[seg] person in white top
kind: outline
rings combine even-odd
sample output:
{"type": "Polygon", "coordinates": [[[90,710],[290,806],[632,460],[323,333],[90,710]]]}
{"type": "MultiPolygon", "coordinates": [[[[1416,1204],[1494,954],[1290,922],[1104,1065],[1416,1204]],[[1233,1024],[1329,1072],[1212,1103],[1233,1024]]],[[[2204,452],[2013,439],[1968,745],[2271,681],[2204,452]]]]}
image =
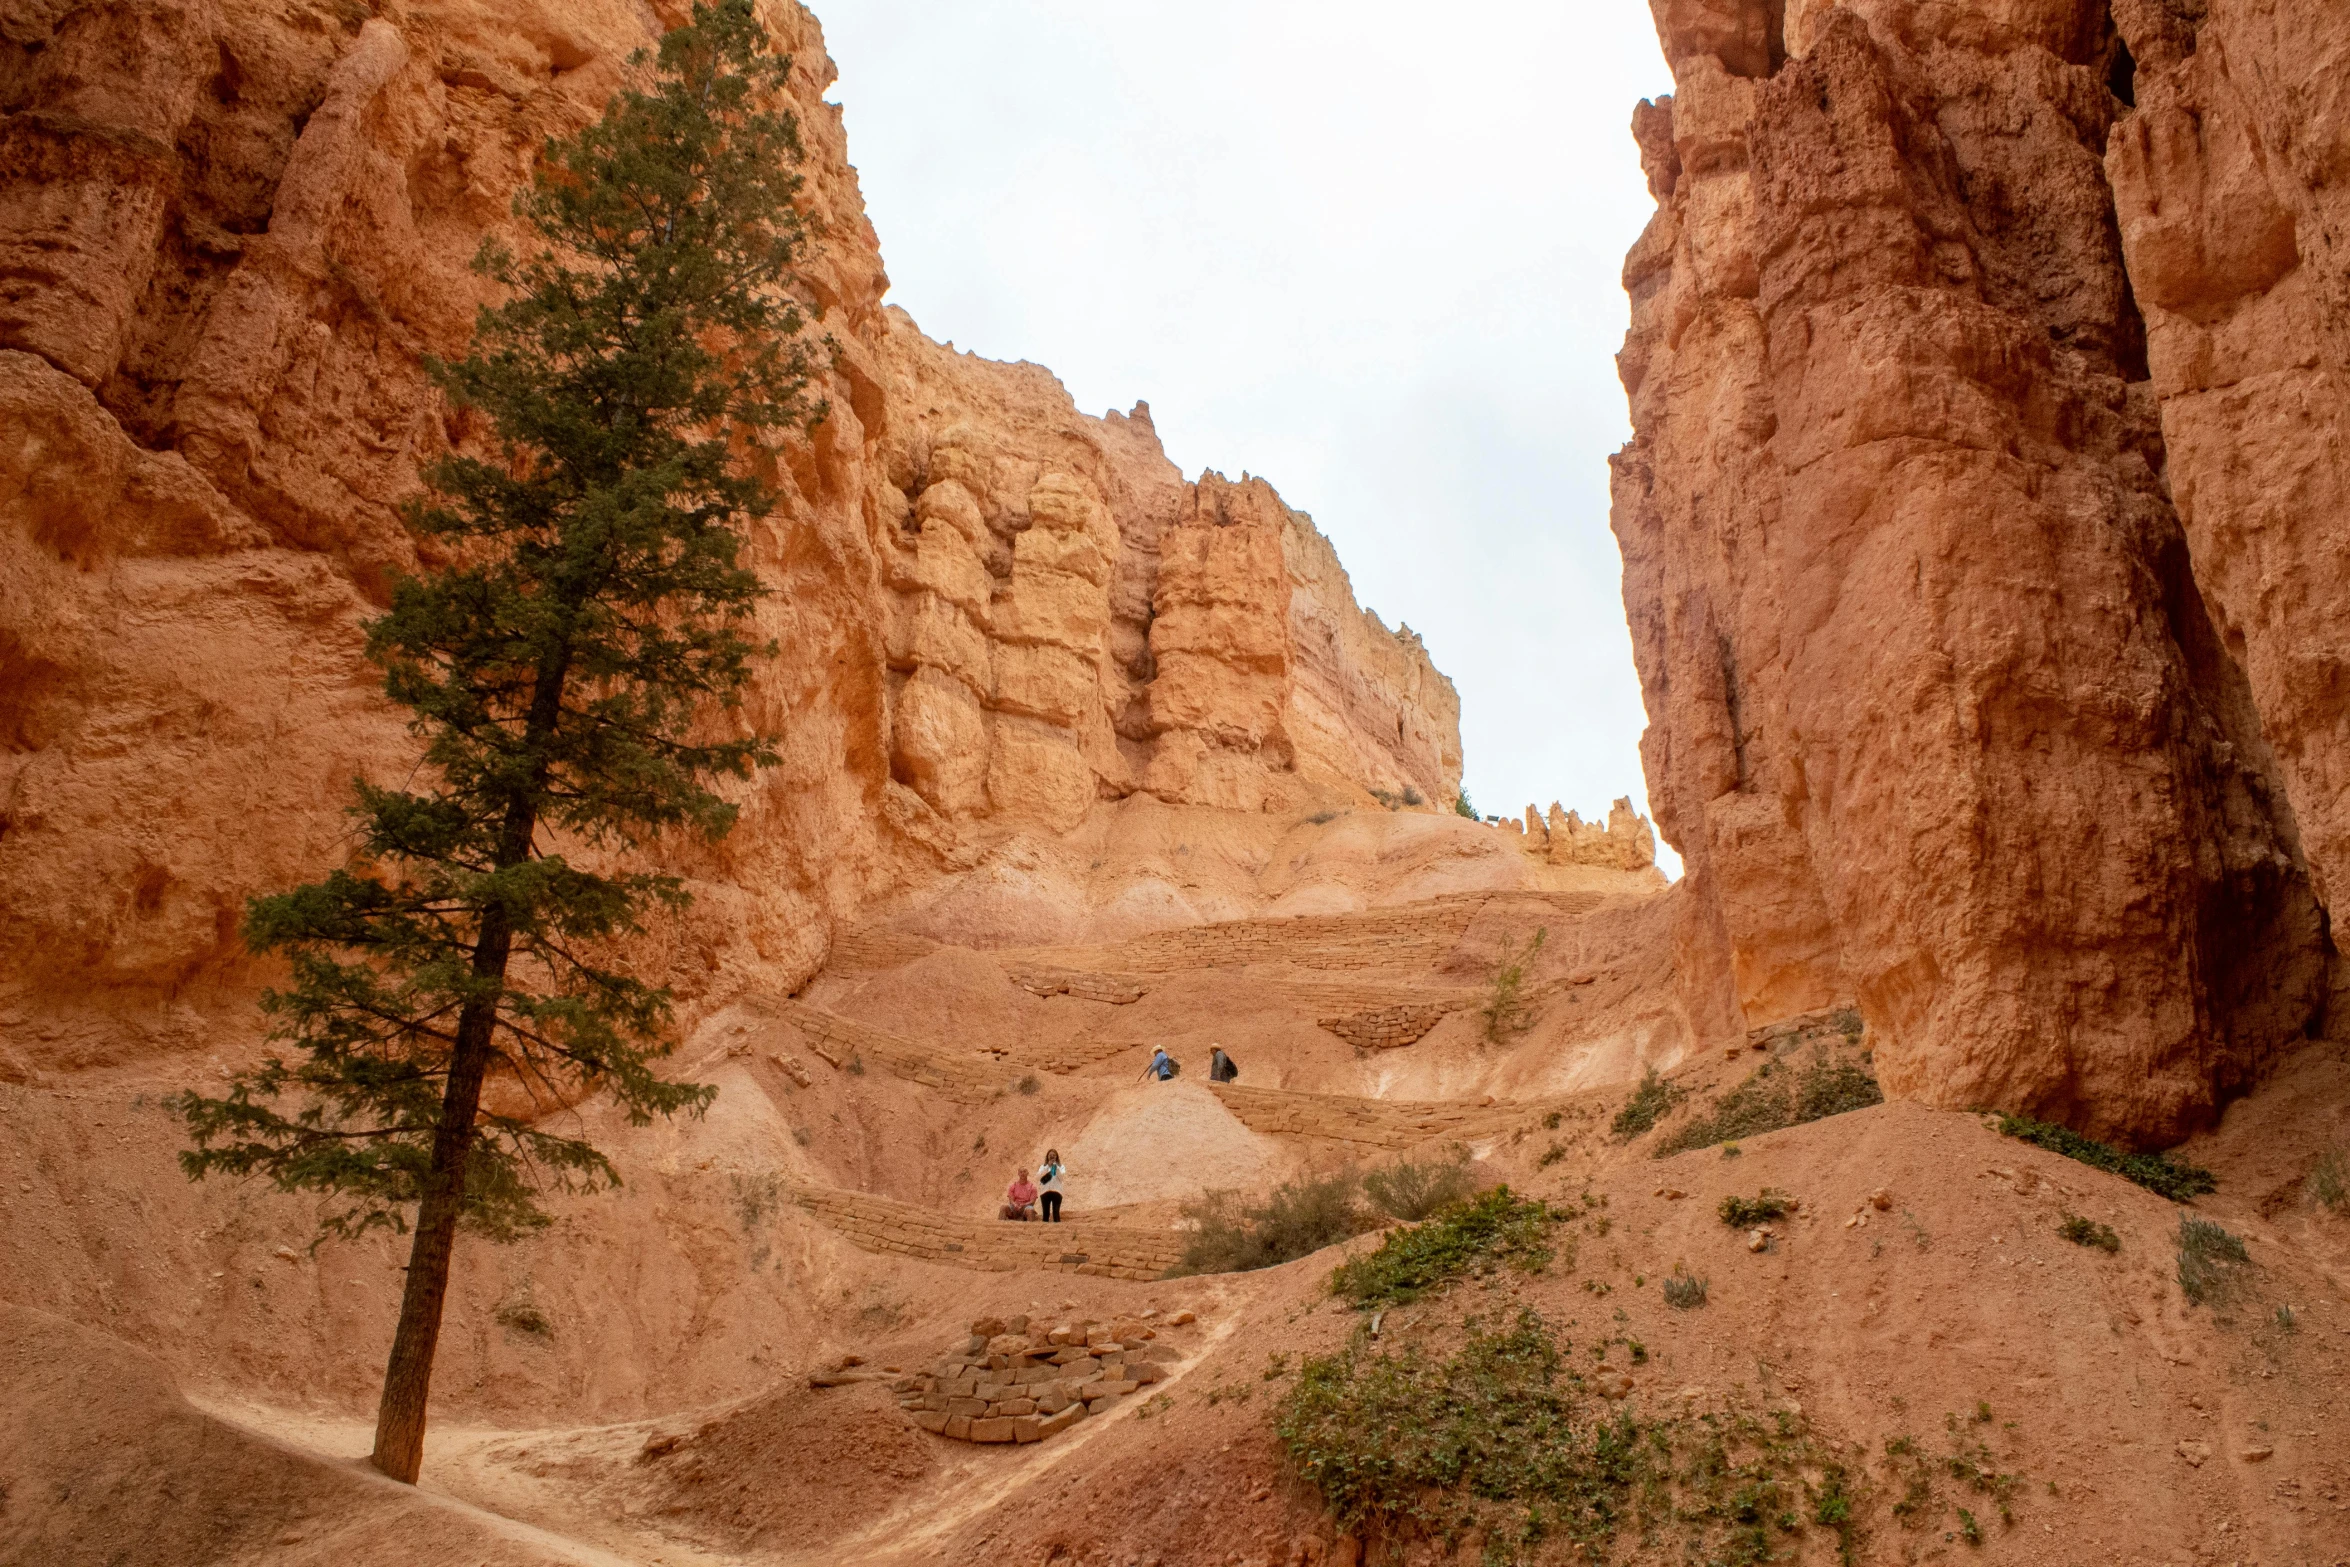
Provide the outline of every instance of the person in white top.
{"type": "Polygon", "coordinates": [[[1059,1222],[1066,1186],[1067,1172],[1057,1149],[1049,1149],[1037,1174],[1036,1182],[1041,1198],[1041,1217],[1044,1222],[1059,1222]]]}

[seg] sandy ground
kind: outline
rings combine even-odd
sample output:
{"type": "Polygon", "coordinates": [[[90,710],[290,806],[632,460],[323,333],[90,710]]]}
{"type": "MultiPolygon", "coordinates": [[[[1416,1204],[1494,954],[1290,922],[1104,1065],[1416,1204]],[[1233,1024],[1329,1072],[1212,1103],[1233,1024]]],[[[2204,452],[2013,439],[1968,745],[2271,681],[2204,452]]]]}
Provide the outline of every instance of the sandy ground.
{"type": "MultiPolygon", "coordinates": [[[[1975,1429],[2027,1486],[1981,1559],[2024,1563],[2309,1564],[2350,1560],[2350,1477],[2343,1458],[2350,1347],[2350,1223],[2306,1201],[2303,1181],[2321,1151],[2350,1141],[2350,1062],[2314,1046],[2186,1152],[2222,1178],[2198,1209],[2244,1237],[2255,1261],[2250,1294],[2222,1313],[2187,1306],[2172,1275],[2177,1210],[2133,1185],[2001,1137],[1971,1116],[1889,1105],[1659,1162],[1606,1128],[1640,1071],[1660,1065],[1701,1104],[1762,1058],[1693,1055],[1663,1004],[1664,898],[1619,891],[1559,901],[1421,905],[1450,934],[1409,963],[1333,968],[1353,939],[1345,922],[1240,963],[1155,970],[1126,1004],[1034,994],[1011,979],[1037,948],[948,946],[820,979],[793,1003],[743,1004],[699,1029],[682,1063],[721,1092],[708,1118],[635,1131],[575,1112],[616,1153],[628,1185],[518,1246],[460,1248],[422,1490],[393,1487],[360,1463],[396,1298],[398,1248],[388,1240],[310,1249],[311,1206],[248,1187],[186,1184],[158,1098],[175,1073],[131,1070],[0,1090],[0,1563],[90,1563],[744,1563],[1299,1564],[1345,1561],[1345,1550],[1277,1453],[1268,1418],[1300,1356],[1329,1350],[1362,1325],[1327,1295],[1332,1252],[1258,1274],[1150,1282],[964,1268],[861,1251],[792,1202],[795,1189],[840,1186],[965,1216],[988,1214],[1009,1171],[1057,1143],[1073,1168],[1073,1209],[1164,1226],[1188,1197],[1393,1153],[1252,1130],[1200,1082],[1135,1083],[1154,1042],[1204,1067],[1208,1038],[1233,1050],[1248,1085],[1335,1096],[1495,1103],[1471,1149],[1479,1175],[1539,1194],[1574,1214],[1549,1272],[1479,1281],[1384,1324],[1439,1346],[1467,1312],[1533,1307],[1580,1347],[1640,1340],[1635,1409],[1727,1398],[1789,1402],[1869,1479],[1866,1562],[1963,1561],[1976,1552],[1886,1512],[1903,1484],[1885,1445],[1975,1429]],[[975,1448],[918,1432],[877,1384],[815,1389],[807,1377],[853,1353],[872,1366],[924,1364],[986,1314],[1114,1316],[1196,1311],[1168,1383],[1033,1449],[975,1448]],[[1463,1010],[1405,1049],[1360,1053],[1315,1022],[1335,993],[1471,993],[1545,919],[1531,1026],[1496,1045],[1463,1010]],[[814,1006],[995,1071],[1005,1087],[953,1095],[885,1067],[828,1066],[788,1020],[791,1005],[814,1006]],[[1804,1203],[1764,1254],[1713,1216],[1721,1196],[1771,1185],[1804,1203]],[[2071,1212],[2113,1225],[2122,1247],[2112,1258],[2056,1237],[2071,1212]],[[1706,1308],[1668,1311],[1657,1286],[1675,1268],[1710,1279],[1706,1308]]],[[[1138,951],[1123,936],[1052,956],[1112,973],[1138,951]]],[[[1823,1559],[1818,1531],[1787,1540],[1794,1560],[1823,1559]]]]}

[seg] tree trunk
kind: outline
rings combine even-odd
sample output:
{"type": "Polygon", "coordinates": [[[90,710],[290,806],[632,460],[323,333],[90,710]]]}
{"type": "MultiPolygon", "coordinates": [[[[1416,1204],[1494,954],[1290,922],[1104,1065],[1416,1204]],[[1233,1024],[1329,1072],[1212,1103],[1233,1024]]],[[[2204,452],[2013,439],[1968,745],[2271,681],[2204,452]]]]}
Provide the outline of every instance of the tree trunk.
{"type": "MultiPolygon", "coordinates": [[[[448,1284],[455,1231],[462,1213],[467,1158],[474,1142],[481,1090],[493,1053],[502,986],[514,942],[508,910],[494,904],[484,910],[472,962],[473,976],[491,989],[488,997],[469,1000],[461,1011],[403,1293],[402,1307],[382,1392],[372,1463],[398,1481],[414,1485],[420,1472],[430,1382],[448,1284]]],[[[546,769],[543,762],[508,807],[495,859],[500,871],[522,865],[530,856],[546,769]]],[[[538,673],[525,743],[536,748],[557,728],[570,657],[567,643],[553,652],[538,673]]]]}
{"type": "MultiPolygon", "coordinates": [[[[420,1471],[430,1381],[448,1284],[455,1231],[462,1212],[466,1161],[475,1138],[476,1118],[497,1020],[495,1000],[475,1000],[462,1009],[406,1276],[400,1315],[379,1405],[373,1465],[393,1479],[414,1485],[420,1471]]],[[[511,935],[501,914],[485,918],[472,967],[477,978],[502,981],[511,948],[511,935]]]]}

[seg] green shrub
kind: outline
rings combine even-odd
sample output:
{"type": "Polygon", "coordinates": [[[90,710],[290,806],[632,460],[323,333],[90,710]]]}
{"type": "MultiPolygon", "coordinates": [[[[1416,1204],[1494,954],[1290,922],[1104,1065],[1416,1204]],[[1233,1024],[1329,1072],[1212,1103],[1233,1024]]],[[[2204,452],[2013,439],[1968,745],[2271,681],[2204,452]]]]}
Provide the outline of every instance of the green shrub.
{"type": "Polygon", "coordinates": [[[2250,1261],[2243,1241],[2214,1222],[2182,1215],[2178,1240],[2177,1277],[2184,1294],[2192,1304],[2223,1303],[2237,1292],[2250,1261]]]}
{"type": "Polygon", "coordinates": [[[1795,1210],[1798,1205],[1789,1195],[1767,1187],[1751,1200],[1732,1195],[1724,1197],[1716,1212],[1724,1224],[1734,1228],[1747,1228],[1784,1217],[1795,1210]]]}
{"type": "Polygon", "coordinates": [[[1796,1085],[1794,1121],[1800,1124],[1884,1103],[1884,1096],[1876,1079],[1858,1064],[1821,1059],[1806,1069],[1796,1085]]]}
{"type": "Polygon", "coordinates": [[[1458,1351],[1444,1357],[1416,1346],[1376,1351],[1361,1333],[1337,1354],[1308,1360],[1275,1413],[1276,1437],[1301,1476],[1319,1492],[1338,1529],[1363,1539],[1388,1560],[1399,1545],[1419,1539],[1448,1545],[1475,1529],[1484,1535],[1487,1562],[1531,1560],[1544,1541],[1571,1547],[1567,1555],[1540,1554],[1540,1560],[1614,1560],[1619,1539],[1636,1536],[1643,1551],[1674,1541],[1657,1559],[1753,1564],[1779,1558],[1776,1537],[1798,1528],[1805,1512],[1843,1533],[1854,1510],[1842,1470],[1824,1463],[1797,1415],[1782,1412],[1768,1422],[1741,1411],[1649,1419],[1589,1396],[1569,1361],[1570,1348],[1530,1309],[1488,1329],[1471,1322],[1458,1351]],[[1828,1490],[1806,1485],[1803,1474],[1824,1470],[1828,1490]]]}
{"type": "Polygon", "coordinates": [[[1667,1304],[1675,1309],[1688,1310],[1704,1306],[1708,1302],[1709,1280],[1705,1277],[1678,1273],[1662,1282],[1662,1294],[1667,1304]]]}
{"type": "Polygon", "coordinates": [[[1684,1090],[1660,1077],[1653,1067],[1648,1070],[1630,1098],[1611,1121],[1611,1133],[1621,1139],[1628,1139],[1648,1132],[1686,1094],[1684,1090]]]}
{"type": "Polygon", "coordinates": [[[1423,1163],[1408,1161],[1368,1173],[1363,1179],[1363,1186],[1372,1203],[1391,1217],[1409,1222],[1417,1222],[1472,1195],[1475,1188],[1468,1149],[1455,1144],[1448,1158],[1423,1163]]]}
{"type": "Polygon", "coordinates": [[[2216,1190],[2216,1178],[2209,1170],[2174,1161],[2164,1154],[2127,1153],[2058,1125],[2002,1113],[1999,1128],[2002,1133],[2132,1181],[2172,1201],[2184,1203],[2216,1190]]]}
{"type": "Polygon", "coordinates": [[[1504,1263],[1524,1272],[1540,1271],[1554,1256],[1547,1234],[1562,1216],[1539,1200],[1519,1198],[1505,1185],[1458,1204],[1417,1225],[1390,1233],[1377,1250],[1352,1259],[1337,1268],[1330,1283],[1333,1292],[1363,1307],[1401,1304],[1479,1268],[1504,1263]]]}
{"type": "Polygon", "coordinates": [[[1478,814],[1464,788],[1457,794],[1453,806],[1455,814],[1475,822],[1479,819],[1478,814]]]}
{"type": "Polygon", "coordinates": [[[1489,1043],[1499,1044],[1524,1031],[1532,1022],[1532,1007],[1523,994],[1526,969],[1543,947],[1547,934],[1546,928],[1539,928],[1522,950],[1505,941],[1486,1004],[1478,1010],[1484,1026],[1484,1036],[1489,1043]]]}
{"type": "Polygon", "coordinates": [[[2335,1146],[2322,1153],[2314,1164],[2306,1183],[2308,1193],[2312,1200],[2336,1213],[2350,1212],[2350,1151],[2335,1146]]]}
{"type": "Polygon", "coordinates": [[[1883,1103],[1881,1087],[1865,1066],[1866,1056],[1853,1060],[1839,1058],[1824,1047],[1798,1074],[1777,1057],[1767,1061],[1738,1086],[1717,1097],[1708,1113],[1692,1117],[1660,1140],[1654,1154],[1657,1158],[1789,1127],[1883,1103]]]}
{"type": "Polygon", "coordinates": [[[1358,1178],[1351,1172],[1304,1178],[1277,1186],[1263,1204],[1247,1204],[1232,1192],[1215,1192],[1181,1210],[1195,1227],[1173,1276],[1254,1270],[1288,1263],[1375,1227],[1378,1219],[1360,1202],[1358,1178]]]}
{"type": "Polygon", "coordinates": [[[2065,1214],[2058,1231],[2061,1237],[2076,1244],[2116,1254],[2120,1248],[2120,1241],[2115,1231],[2109,1226],[2078,1215],[2065,1214]]]}

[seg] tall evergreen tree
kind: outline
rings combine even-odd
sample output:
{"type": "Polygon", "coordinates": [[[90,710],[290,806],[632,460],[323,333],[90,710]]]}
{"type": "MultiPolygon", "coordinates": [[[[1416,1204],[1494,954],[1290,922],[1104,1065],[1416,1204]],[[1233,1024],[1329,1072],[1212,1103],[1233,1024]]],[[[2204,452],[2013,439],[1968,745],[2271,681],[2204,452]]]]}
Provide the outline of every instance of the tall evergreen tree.
{"type": "Polygon", "coordinates": [[[551,1105],[607,1090],[636,1123],[705,1107],[715,1090],[659,1076],[654,1063],[670,1049],[671,995],[624,972],[609,955],[652,908],[686,903],[679,879],[626,866],[660,834],[724,835],[736,813],[711,786],[776,761],[769,742],[710,711],[736,708],[753,659],[773,652],[745,633],[761,585],[740,562],[740,526],[775,503],[750,461],[760,436],[821,419],[809,388],[823,351],[791,288],[811,232],[797,205],[802,150],[794,117],[772,107],[787,73],[745,0],[713,0],[633,64],[650,89],[623,91],[578,135],[550,142],[515,210],[538,239],[520,255],[486,243],[475,267],[507,288],[507,302],[482,310],[469,356],[429,367],[452,401],[487,416],[495,458],[450,455],[431,466],[409,523],[441,567],[402,581],[366,643],[423,744],[417,776],[401,789],[356,782],[357,853],[323,880],[248,905],[248,944],[290,958],[291,982],[261,1002],[288,1054],[233,1080],[224,1097],[178,1096],[194,1145],[180,1157],[189,1175],[263,1175],[283,1189],[331,1194],[321,1233],[415,1230],[380,1408],[373,1462],[408,1483],[420,1468],[428,1388],[458,1225],[504,1239],[545,1223],[541,1194],[617,1185],[615,1168],[593,1145],[481,1105],[485,1079],[499,1073],[551,1105]]]}

